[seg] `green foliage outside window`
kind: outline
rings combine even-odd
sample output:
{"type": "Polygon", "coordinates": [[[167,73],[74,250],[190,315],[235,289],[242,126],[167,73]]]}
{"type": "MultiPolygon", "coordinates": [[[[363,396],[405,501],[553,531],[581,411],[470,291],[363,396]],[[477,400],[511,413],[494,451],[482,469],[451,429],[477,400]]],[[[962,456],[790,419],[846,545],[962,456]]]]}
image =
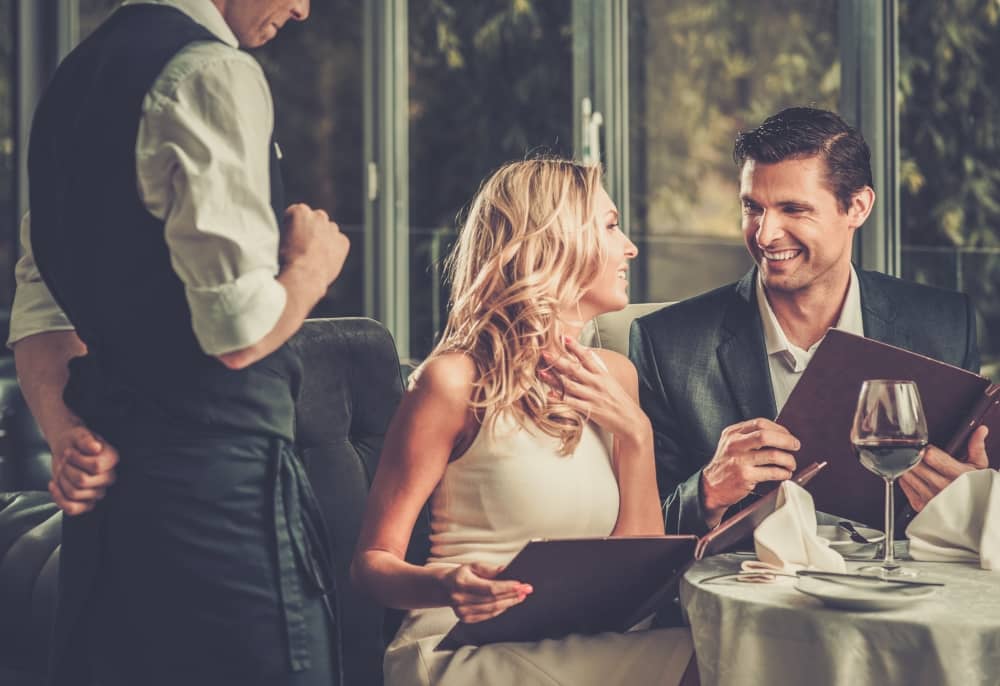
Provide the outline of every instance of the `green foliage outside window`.
{"type": "Polygon", "coordinates": [[[631,232],[638,240],[640,255],[633,269],[634,294],[651,301],[685,298],[739,278],[750,264],[740,234],[739,173],[731,157],[735,133],[753,127],[782,107],[807,104],[836,110],[840,88],[837,1],[805,2],[798,0],[671,0],[635,0],[630,3],[630,140],[631,232]]]}
{"type": "Polygon", "coordinates": [[[902,213],[903,273],[908,278],[970,293],[980,315],[980,334],[985,373],[1000,378],[1000,149],[1000,3],[996,0],[953,0],[948,3],[899,0],[900,72],[898,90],[900,109],[900,188],[902,213]]]}
{"type": "Polygon", "coordinates": [[[363,182],[362,31],[362,6],[355,0],[327,0],[312,3],[310,18],[305,23],[289,22],[271,43],[254,52],[268,76],[275,105],[276,128],[275,136],[283,152],[282,171],[287,203],[302,202],[326,210],[351,240],[351,251],[343,270],[313,314],[319,316],[363,314],[363,233],[365,196],[363,182]]]}
{"type": "Polygon", "coordinates": [[[455,226],[456,211],[468,202],[482,179],[502,163],[534,153],[572,154],[572,43],[569,1],[494,0],[473,3],[439,0],[416,0],[410,3],[410,200],[412,224],[419,227],[455,226]]]}
{"type": "Polygon", "coordinates": [[[639,232],[697,234],[739,237],[738,173],[730,155],[735,132],[754,126],[781,107],[809,104],[836,109],[840,86],[836,2],[803,3],[799,0],[768,0],[760,3],[735,0],[686,0],[662,2],[649,0],[631,3],[631,110],[633,212],[639,232]]]}
{"type": "Polygon", "coordinates": [[[441,283],[440,260],[449,251],[462,209],[468,204],[482,180],[502,163],[540,153],[571,155],[573,146],[573,69],[571,4],[569,0],[485,0],[473,3],[456,0],[411,0],[409,9],[410,115],[410,145],[411,301],[411,353],[419,357],[428,352],[444,321],[448,289],[441,283]]]}
{"type": "MultiPolygon", "coordinates": [[[[638,289],[647,299],[674,298],[727,281],[741,269],[736,169],[729,158],[733,136],[784,105],[811,104],[836,109],[840,87],[837,0],[631,0],[630,5],[630,173],[633,233],[645,255],[648,283],[638,289]],[[674,273],[676,282],[657,282],[652,276],[674,273]]],[[[459,215],[480,182],[498,164],[536,152],[572,154],[573,48],[571,0],[410,0],[409,9],[411,304],[412,351],[425,353],[442,321],[447,296],[437,266],[450,245],[459,215]]],[[[970,292],[979,311],[987,373],[1000,351],[1000,0],[898,0],[901,233],[904,277],[970,292]]],[[[360,230],[363,215],[360,2],[313,3],[313,17],[303,26],[289,26],[272,46],[258,53],[273,83],[291,197],[326,207],[346,228],[360,230]]],[[[12,43],[9,20],[0,30],[0,207],[13,207],[12,43]]],[[[355,260],[331,295],[330,312],[360,312],[362,259],[355,260]]],[[[81,0],[81,36],[89,33],[119,0],[81,0]]],[[[0,13],[10,19],[11,0],[0,0],[0,13]]],[[[4,237],[16,234],[12,224],[0,226],[4,237]]],[[[360,259],[360,232],[353,243],[360,259]]]]}

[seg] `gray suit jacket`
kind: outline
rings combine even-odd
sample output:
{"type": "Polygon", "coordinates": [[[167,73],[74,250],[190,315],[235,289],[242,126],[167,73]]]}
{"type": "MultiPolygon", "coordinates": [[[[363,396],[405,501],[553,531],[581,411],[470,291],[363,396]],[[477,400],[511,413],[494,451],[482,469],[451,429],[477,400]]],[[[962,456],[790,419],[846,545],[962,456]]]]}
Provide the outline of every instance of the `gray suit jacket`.
{"type": "MultiPolygon", "coordinates": [[[[630,356],[639,373],[641,403],[653,426],[658,483],[664,506],[666,533],[704,534],[707,530],[699,492],[701,471],[713,456],[722,430],[731,424],[757,417],[775,418],[776,412],[755,292],[756,266],[737,282],[646,315],[633,323],[630,335],[630,356]]],[[[967,295],[907,282],[877,272],[858,271],[865,336],[977,372],[979,368],[975,313],[967,295]]]]}

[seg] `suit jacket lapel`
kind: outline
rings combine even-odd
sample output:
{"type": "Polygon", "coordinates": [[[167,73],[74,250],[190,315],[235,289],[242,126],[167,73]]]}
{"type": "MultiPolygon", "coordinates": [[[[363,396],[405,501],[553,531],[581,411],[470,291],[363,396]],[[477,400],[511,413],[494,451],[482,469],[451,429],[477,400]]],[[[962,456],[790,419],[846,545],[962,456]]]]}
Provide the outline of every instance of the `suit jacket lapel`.
{"type": "Polygon", "coordinates": [[[862,317],[865,336],[869,338],[900,347],[910,349],[912,343],[906,333],[894,325],[896,310],[875,281],[870,277],[869,272],[858,270],[858,276],[862,310],[862,317]]]}
{"type": "Polygon", "coordinates": [[[757,309],[755,293],[756,268],[753,268],[738,282],[722,322],[722,339],[717,349],[718,361],[735,403],[744,419],[759,417],[775,418],[776,413],[767,360],[762,327],[757,309]]]}

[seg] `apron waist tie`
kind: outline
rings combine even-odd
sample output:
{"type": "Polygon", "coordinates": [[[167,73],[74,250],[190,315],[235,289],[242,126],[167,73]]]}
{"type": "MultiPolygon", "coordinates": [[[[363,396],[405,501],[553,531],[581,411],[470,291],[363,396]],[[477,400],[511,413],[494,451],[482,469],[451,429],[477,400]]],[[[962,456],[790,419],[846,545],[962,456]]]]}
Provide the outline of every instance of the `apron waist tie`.
{"type": "Polygon", "coordinates": [[[340,647],[335,573],[328,548],[326,530],[319,505],[303,465],[291,443],[280,439],[274,439],[275,462],[274,517],[281,601],[287,633],[290,665],[293,671],[305,670],[311,666],[308,644],[308,629],[304,614],[304,606],[307,598],[321,596],[329,623],[332,641],[331,658],[336,661],[336,673],[342,673],[340,647]]]}

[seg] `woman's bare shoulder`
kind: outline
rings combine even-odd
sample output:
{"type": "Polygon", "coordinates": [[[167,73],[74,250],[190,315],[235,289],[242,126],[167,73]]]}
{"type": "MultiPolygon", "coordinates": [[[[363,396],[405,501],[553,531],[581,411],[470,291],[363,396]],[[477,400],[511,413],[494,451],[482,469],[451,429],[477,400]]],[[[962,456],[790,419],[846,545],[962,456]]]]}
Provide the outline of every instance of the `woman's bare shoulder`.
{"type": "Polygon", "coordinates": [[[409,381],[410,391],[429,393],[467,401],[470,397],[477,374],[475,362],[467,353],[455,351],[436,354],[424,362],[412,374],[409,381]]]}

